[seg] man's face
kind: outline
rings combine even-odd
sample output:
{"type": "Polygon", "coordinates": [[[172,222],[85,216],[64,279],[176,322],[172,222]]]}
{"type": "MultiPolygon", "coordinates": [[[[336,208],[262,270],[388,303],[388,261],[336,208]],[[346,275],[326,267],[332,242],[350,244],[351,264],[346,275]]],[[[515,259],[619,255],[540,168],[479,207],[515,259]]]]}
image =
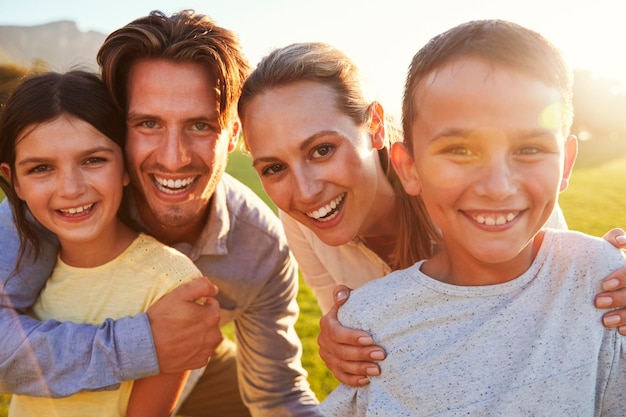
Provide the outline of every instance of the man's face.
{"type": "Polygon", "coordinates": [[[194,239],[199,232],[199,224],[204,221],[208,203],[226,167],[228,153],[233,149],[236,143],[237,123],[221,130],[218,122],[217,97],[214,77],[199,63],[174,63],[165,60],[138,60],[131,68],[128,81],[128,100],[126,156],[139,211],[143,220],[163,241],[176,241],[194,239]]]}

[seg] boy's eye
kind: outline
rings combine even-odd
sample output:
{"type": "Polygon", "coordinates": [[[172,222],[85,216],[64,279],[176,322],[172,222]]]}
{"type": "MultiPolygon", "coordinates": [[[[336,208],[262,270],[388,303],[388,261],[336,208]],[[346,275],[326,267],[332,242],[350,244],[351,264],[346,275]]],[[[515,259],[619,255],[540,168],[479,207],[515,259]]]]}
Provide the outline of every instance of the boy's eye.
{"type": "Polygon", "coordinates": [[[472,154],[471,150],[467,147],[463,146],[456,146],[448,149],[447,152],[452,154],[455,155],[463,156],[467,156],[472,154]]]}
{"type": "Polygon", "coordinates": [[[334,149],[334,146],[326,144],[322,145],[320,145],[316,147],[313,151],[312,156],[314,158],[318,158],[325,157],[330,155],[334,149]]]}
{"type": "Polygon", "coordinates": [[[534,155],[538,154],[542,152],[542,149],[536,146],[526,146],[528,147],[521,148],[519,152],[520,154],[525,155],[534,155]]]}

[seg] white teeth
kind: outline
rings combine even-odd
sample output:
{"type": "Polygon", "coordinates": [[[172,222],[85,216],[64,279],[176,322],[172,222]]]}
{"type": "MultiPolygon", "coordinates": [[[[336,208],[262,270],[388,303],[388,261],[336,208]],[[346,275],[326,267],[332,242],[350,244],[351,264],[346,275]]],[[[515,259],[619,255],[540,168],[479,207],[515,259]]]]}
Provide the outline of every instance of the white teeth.
{"type": "Polygon", "coordinates": [[[196,177],[191,177],[183,179],[177,179],[175,180],[171,179],[167,179],[154,176],[156,182],[159,189],[167,193],[174,193],[178,192],[183,191],[191,185],[195,181],[196,177]]]}
{"type": "Polygon", "coordinates": [[[67,209],[60,209],[58,210],[64,214],[69,215],[83,214],[85,212],[90,210],[93,206],[93,204],[88,204],[86,205],[80,206],[67,209]]]}
{"type": "Polygon", "coordinates": [[[483,224],[491,226],[496,225],[503,225],[513,220],[517,217],[517,214],[512,213],[508,213],[506,216],[504,215],[489,216],[481,215],[475,216],[474,219],[477,223],[483,224]]]}
{"type": "Polygon", "coordinates": [[[333,213],[336,208],[341,206],[341,204],[346,194],[342,194],[325,206],[311,212],[307,212],[306,215],[316,220],[321,220],[325,221],[332,220],[335,216],[336,213],[333,213]],[[332,213],[331,217],[328,215],[332,213]]]}

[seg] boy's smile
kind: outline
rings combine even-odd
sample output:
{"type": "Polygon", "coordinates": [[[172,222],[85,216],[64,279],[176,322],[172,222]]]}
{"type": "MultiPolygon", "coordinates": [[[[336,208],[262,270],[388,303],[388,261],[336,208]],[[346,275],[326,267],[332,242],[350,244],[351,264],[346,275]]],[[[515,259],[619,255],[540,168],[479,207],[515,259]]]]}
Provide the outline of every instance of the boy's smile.
{"type": "Polygon", "coordinates": [[[528,268],[534,257],[532,241],[550,216],[557,201],[559,191],[565,189],[576,152],[575,139],[565,139],[560,112],[547,123],[543,114],[561,101],[557,90],[528,75],[499,64],[489,63],[478,58],[466,57],[449,63],[430,74],[420,83],[414,98],[418,114],[412,131],[414,167],[421,194],[431,217],[441,230],[444,241],[442,249],[435,259],[448,265],[448,273],[438,279],[461,285],[484,285],[507,281],[516,277],[528,268]]]}

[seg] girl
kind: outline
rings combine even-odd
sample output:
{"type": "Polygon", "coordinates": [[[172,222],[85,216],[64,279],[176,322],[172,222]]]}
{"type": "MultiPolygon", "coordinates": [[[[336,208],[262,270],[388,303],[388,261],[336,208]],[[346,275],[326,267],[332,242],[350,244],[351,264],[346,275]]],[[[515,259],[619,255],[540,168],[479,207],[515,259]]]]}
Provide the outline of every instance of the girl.
{"type": "MultiPolygon", "coordinates": [[[[38,252],[43,238],[39,224],[58,237],[60,248],[55,269],[32,309],[32,315],[41,320],[51,319],[98,324],[109,318],[117,318],[147,310],[148,306],[174,287],[201,275],[190,260],[146,235],[135,231],[122,222],[118,216],[124,188],[130,181],[124,167],[122,151],[125,139],[125,119],[109,99],[106,90],[96,75],[80,71],[73,71],[65,74],[47,73],[33,76],[25,80],[8,100],[0,119],[0,167],[4,175],[0,184],[11,204],[21,243],[17,271],[28,247],[38,252]]],[[[66,416],[98,416],[171,415],[187,376],[183,374],[164,374],[121,384],[118,389],[84,392],[62,399],[41,398],[13,395],[9,416],[61,415],[66,416]]]]}

